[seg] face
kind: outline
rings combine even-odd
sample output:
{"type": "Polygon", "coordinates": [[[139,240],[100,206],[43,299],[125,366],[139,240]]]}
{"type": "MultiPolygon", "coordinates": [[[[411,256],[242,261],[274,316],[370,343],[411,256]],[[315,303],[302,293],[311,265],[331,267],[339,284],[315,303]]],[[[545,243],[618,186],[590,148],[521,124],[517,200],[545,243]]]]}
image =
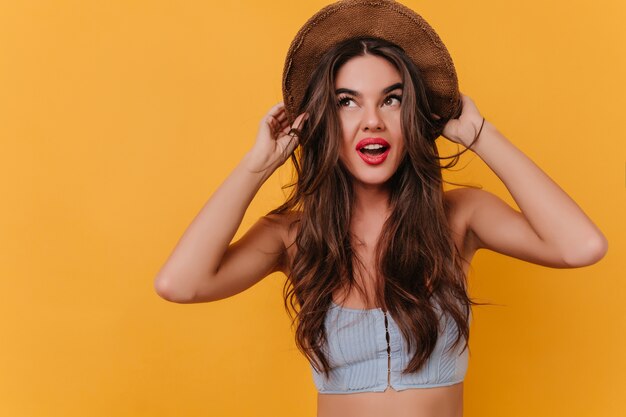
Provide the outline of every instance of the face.
{"type": "Polygon", "coordinates": [[[401,118],[402,80],[400,74],[390,62],[378,56],[366,55],[353,58],[346,62],[338,71],[335,78],[335,90],[342,133],[342,140],[340,152],[340,158],[352,175],[355,181],[368,186],[384,185],[396,171],[405,152],[401,129],[401,118]]]}

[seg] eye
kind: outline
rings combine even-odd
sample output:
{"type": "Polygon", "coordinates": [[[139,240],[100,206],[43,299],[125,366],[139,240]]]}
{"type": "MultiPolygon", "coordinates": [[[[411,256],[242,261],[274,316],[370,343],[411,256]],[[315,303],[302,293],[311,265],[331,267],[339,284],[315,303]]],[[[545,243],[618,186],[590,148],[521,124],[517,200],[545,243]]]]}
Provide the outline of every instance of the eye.
{"type": "Polygon", "coordinates": [[[353,101],[353,99],[347,96],[340,96],[337,102],[338,106],[343,107],[351,107],[344,104],[351,102],[349,101],[353,101]]]}
{"type": "MultiPolygon", "coordinates": [[[[391,101],[393,99],[397,100],[399,105],[401,103],[402,97],[398,95],[390,95],[385,99],[385,103],[387,103],[391,101]]],[[[391,103],[390,105],[392,105],[391,103]]]]}

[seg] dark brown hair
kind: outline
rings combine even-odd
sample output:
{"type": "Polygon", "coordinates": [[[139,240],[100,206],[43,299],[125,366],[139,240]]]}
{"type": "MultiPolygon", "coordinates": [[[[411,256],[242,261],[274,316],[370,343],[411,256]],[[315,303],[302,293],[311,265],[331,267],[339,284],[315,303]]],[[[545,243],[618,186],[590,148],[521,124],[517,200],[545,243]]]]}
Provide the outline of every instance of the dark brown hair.
{"type": "Polygon", "coordinates": [[[335,292],[355,288],[367,299],[367,294],[355,278],[355,264],[364,265],[353,249],[356,240],[350,231],[354,197],[350,174],[338,157],[342,136],[335,93],[335,77],[340,67],[353,57],[369,54],[381,57],[392,63],[400,73],[404,85],[401,106],[401,125],[406,153],[397,170],[388,182],[390,193],[390,214],[383,227],[376,249],[375,276],[381,277],[376,284],[376,303],[385,307],[398,324],[409,348],[416,352],[404,372],[417,372],[434,349],[438,336],[439,319],[432,303],[436,303],[457,323],[458,333],[454,347],[464,338],[468,349],[470,305],[482,304],[468,298],[462,257],[455,245],[447,220],[441,169],[455,165],[463,151],[453,156],[452,162],[445,166],[441,165],[435,140],[447,120],[433,120],[427,92],[419,70],[401,48],[384,40],[373,38],[350,39],[332,48],[325,54],[311,78],[297,114],[307,112],[309,117],[298,132],[300,145],[291,156],[296,176],[291,193],[286,202],[267,214],[298,213],[293,224],[300,224],[294,241],[297,251],[283,290],[285,306],[292,319],[292,324],[297,320],[296,345],[318,372],[330,373],[331,365],[325,353],[326,338],[325,317],[335,292]],[[297,313],[292,316],[289,306],[297,313]]]}

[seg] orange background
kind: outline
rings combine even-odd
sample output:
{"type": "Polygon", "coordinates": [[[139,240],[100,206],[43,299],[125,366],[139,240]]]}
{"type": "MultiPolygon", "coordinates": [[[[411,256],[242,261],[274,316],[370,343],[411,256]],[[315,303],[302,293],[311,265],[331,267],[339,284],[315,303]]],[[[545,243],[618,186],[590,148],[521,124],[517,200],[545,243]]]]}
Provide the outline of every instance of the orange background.
{"type": "MultiPolygon", "coordinates": [[[[285,54],[298,28],[327,1],[93,1],[5,1],[0,2],[0,232],[1,273],[0,415],[13,417],[128,416],[315,416],[316,396],[308,364],[296,348],[281,297],[284,274],[275,274],[235,297],[208,304],[178,305],[159,298],[152,287],[154,277],[193,217],[252,145],[260,118],[281,98],[281,75],[285,54]]],[[[576,1],[407,1],[402,2],[421,13],[439,33],[454,59],[462,91],[473,99],[483,114],[569,193],[608,237],[610,251],[599,264],[579,269],[549,269],[483,250],[477,253],[470,278],[471,296],[500,305],[475,308],[470,343],[472,354],[465,384],[465,415],[469,417],[626,416],[623,395],[626,391],[625,222],[626,204],[625,85],[626,6],[620,0],[576,1]]],[[[479,158],[468,153],[448,179],[469,184],[480,184],[516,207],[503,184],[479,158]]],[[[285,199],[280,186],[289,180],[290,170],[285,166],[267,181],[249,208],[236,239],[260,216],[285,199]]],[[[441,153],[449,154],[457,148],[440,137],[441,153]]]]}

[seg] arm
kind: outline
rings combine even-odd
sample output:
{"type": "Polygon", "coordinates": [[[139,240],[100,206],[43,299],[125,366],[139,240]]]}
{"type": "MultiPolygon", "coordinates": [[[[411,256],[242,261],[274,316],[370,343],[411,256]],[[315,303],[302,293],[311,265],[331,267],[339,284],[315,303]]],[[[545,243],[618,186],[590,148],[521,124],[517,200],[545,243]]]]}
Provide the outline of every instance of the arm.
{"type": "MultiPolygon", "coordinates": [[[[265,180],[267,175],[252,173],[247,169],[242,160],[210,198],[188,227],[158,274],[155,281],[155,289],[162,298],[175,302],[187,303],[220,299],[212,295],[212,288],[226,254],[233,258],[233,254],[228,252],[231,240],[239,227],[246,210],[257,191],[265,180]]],[[[240,263],[237,269],[228,263],[222,270],[230,271],[233,284],[243,290],[262,278],[260,274],[266,271],[275,260],[272,256],[257,258],[251,268],[245,268],[247,263],[240,263]],[[248,286],[236,282],[238,276],[242,275],[248,286]]],[[[250,258],[245,254],[253,251],[256,255],[259,243],[266,242],[272,248],[277,249],[275,241],[266,226],[268,222],[261,218],[244,237],[230,248],[240,248],[234,258],[250,258]],[[245,251],[245,242],[252,243],[253,249],[245,251]]],[[[235,292],[228,289],[216,289],[220,292],[227,292],[232,296],[235,292]]]]}
{"type": "MultiPolygon", "coordinates": [[[[265,180],[288,158],[297,145],[297,138],[289,135],[290,128],[284,113],[284,104],[278,103],[262,120],[255,145],[209,199],[181,237],[174,250],[155,278],[154,286],[157,293],[166,300],[181,303],[193,303],[218,300],[238,293],[253,285],[264,277],[280,268],[284,247],[278,216],[263,216],[238,242],[230,243],[239,227],[248,206],[265,180]]],[[[294,126],[298,126],[302,118],[301,114],[294,122],[294,126]]]]}
{"type": "Polygon", "coordinates": [[[516,147],[489,122],[485,121],[480,137],[472,149],[494,172],[504,183],[521,210],[521,214],[495,195],[482,190],[468,189],[461,191],[469,209],[468,225],[475,249],[486,248],[527,261],[547,266],[564,268],[590,265],[600,260],[606,254],[608,243],[603,234],[574,201],[546,174],[530,159],[516,147]]]}

